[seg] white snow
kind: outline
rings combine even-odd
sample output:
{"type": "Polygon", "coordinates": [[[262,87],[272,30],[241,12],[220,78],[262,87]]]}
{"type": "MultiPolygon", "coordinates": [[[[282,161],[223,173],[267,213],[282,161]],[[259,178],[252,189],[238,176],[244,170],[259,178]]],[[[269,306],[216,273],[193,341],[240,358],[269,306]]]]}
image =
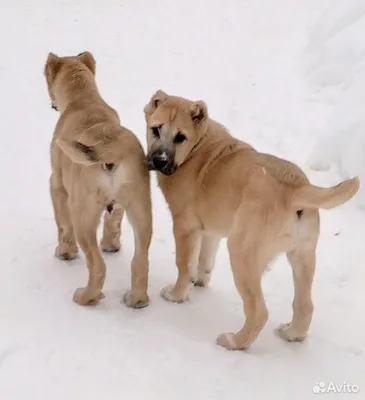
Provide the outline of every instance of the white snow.
{"type": "MultiPolygon", "coordinates": [[[[316,100],[323,103],[325,99],[331,105],[328,117],[325,121],[322,129],[318,131],[318,140],[309,156],[309,165],[315,170],[327,170],[332,167],[338,170],[343,178],[358,174],[363,182],[365,178],[365,114],[364,110],[365,98],[365,0],[349,0],[345,2],[337,0],[331,3],[318,20],[309,38],[305,55],[307,79],[309,83],[317,90],[316,100]]],[[[365,185],[362,185],[358,195],[354,201],[360,208],[365,209],[365,185]]]]}
{"type": "Polygon", "coordinates": [[[242,305],[233,283],[226,248],[222,245],[209,289],[193,289],[190,300],[183,304],[168,304],[159,295],[160,288],[175,281],[174,245],[169,212],[153,178],[154,235],[150,255],[150,306],[142,310],[130,310],[119,302],[130,283],[130,263],[133,252],[133,235],[127,220],[123,227],[123,253],[105,256],[108,266],[105,299],[95,308],[83,308],[72,302],[73,289],[85,283],[87,272],[83,257],[69,264],[53,258],[56,241],[56,229],[48,190],[49,166],[49,144],[58,115],[51,109],[42,68],[49,51],[64,55],[90,50],[97,59],[97,81],[104,99],[119,111],[124,125],[135,131],[145,147],[145,125],[142,108],[157,89],[207,102],[210,114],[231,129],[232,133],[260,149],[292,160],[305,169],[313,183],[326,186],[339,182],[344,175],[360,174],[365,181],[365,162],[361,152],[365,80],[364,49],[364,2],[319,0],[234,0],[228,1],[187,0],[176,2],[165,0],[84,1],[58,0],[51,2],[17,0],[2,5],[0,11],[0,76],[1,144],[0,149],[2,192],[0,215],[1,252],[0,329],[0,400],[111,400],[128,398],[150,400],[278,399],[309,400],[316,395],[312,389],[317,382],[360,385],[359,394],[326,394],[326,398],[363,398],[365,390],[365,246],[365,217],[355,200],[334,210],[322,212],[322,230],[317,259],[318,265],[313,292],[315,312],[307,341],[301,344],[283,342],[272,333],[276,325],[290,320],[293,291],[291,271],[285,258],[280,256],[264,279],[263,287],[271,318],[256,342],[245,352],[228,352],[214,344],[217,334],[241,329],[243,321],[242,305]],[[322,172],[311,171],[307,163],[320,138],[331,131],[333,142],[322,145],[325,155],[332,147],[345,150],[347,162],[342,170],[334,167],[322,172]],[[351,135],[348,145],[338,145],[335,137],[351,135]]]}

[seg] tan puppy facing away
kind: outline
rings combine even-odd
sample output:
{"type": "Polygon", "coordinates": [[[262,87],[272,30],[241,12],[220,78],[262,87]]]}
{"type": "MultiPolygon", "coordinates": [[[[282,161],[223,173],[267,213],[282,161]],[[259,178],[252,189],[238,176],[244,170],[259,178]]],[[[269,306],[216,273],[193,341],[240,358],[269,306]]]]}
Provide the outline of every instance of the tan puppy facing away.
{"type": "Polygon", "coordinates": [[[134,231],[135,243],[135,251],[132,263],[132,288],[123,298],[127,306],[140,308],[148,305],[149,301],[147,293],[148,277],[148,254],[152,232],[152,218],[149,174],[145,161],[145,154],[139,141],[133,133],[120,125],[120,121],[117,112],[107,105],[99,94],[95,80],[95,60],[91,53],[85,52],[77,56],[59,57],[50,52],[44,70],[53,107],[61,113],[57,124],[51,146],[51,157],[52,173],[50,181],[50,188],[58,231],[58,244],[56,254],[60,259],[69,260],[75,258],[78,251],[77,242],[85,254],[89,273],[89,278],[86,287],[77,289],[74,295],[74,301],[81,305],[94,305],[103,297],[102,290],[106,274],[106,268],[97,243],[97,230],[103,210],[107,210],[105,215],[103,236],[101,244],[103,250],[107,252],[119,251],[120,247],[121,221],[125,210],[134,231]]]}
{"type": "Polygon", "coordinates": [[[192,286],[206,286],[210,279],[220,238],[226,237],[232,270],[236,287],[243,300],[246,320],[242,329],[237,333],[222,333],[217,339],[218,344],[230,350],[245,349],[256,339],[269,317],[261,287],[261,278],[269,262],[280,253],[285,252],[293,270],[295,293],[293,304],[293,317],[290,323],[281,325],[277,330],[278,336],[288,341],[304,341],[311,322],[313,309],[311,290],[315,266],[315,255],[319,232],[319,208],[332,208],[344,203],[355,195],[359,187],[358,178],[345,181],[331,188],[323,188],[312,186],[306,176],[296,165],[268,154],[259,153],[250,146],[232,137],[225,127],[209,118],[206,104],[201,101],[196,102],[157,91],[144,110],[147,124],[148,160],[149,170],[157,170],[158,181],[172,214],[174,235],[176,244],[176,262],[178,269],[178,277],[175,284],[162,289],[161,294],[164,299],[173,302],[182,302],[187,298],[192,286]]]}

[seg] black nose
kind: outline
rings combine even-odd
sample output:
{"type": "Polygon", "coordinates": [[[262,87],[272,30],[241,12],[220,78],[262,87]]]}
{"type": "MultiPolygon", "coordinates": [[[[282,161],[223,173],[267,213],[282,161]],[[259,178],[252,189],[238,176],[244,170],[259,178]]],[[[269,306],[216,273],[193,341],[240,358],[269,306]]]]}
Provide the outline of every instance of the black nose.
{"type": "Polygon", "coordinates": [[[155,155],[157,156],[153,157],[153,163],[157,170],[161,170],[160,171],[166,168],[169,162],[166,156],[164,155],[155,155]]]}

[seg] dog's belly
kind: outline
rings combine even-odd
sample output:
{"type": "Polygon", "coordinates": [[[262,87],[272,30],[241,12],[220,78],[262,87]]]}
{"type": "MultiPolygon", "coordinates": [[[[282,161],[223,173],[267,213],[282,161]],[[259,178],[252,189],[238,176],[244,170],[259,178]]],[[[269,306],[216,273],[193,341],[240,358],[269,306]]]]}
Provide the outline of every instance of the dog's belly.
{"type": "Polygon", "coordinates": [[[242,201],[241,190],[237,187],[233,187],[223,180],[217,180],[211,185],[206,186],[198,192],[198,196],[196,198],[196,205],[203,228],[206,232],[222,237],[228,237],[230,231],[231,231],[236,213],[242,201]]]}
{"type": "Polygon", "coordinates": [[[200,208],[200,218],[202,222],[204,231],[215,236],[224,237],[228,237],[230,231],[232,227],[236,210],[228,204],[223,204],[217,205],[211,204],[208,202],[200,208]]]}
{"type": "Polygon", "coordinates": [[[203,231],[211,235],[218,236],[218,237],[227,238],[231,229],[233,221],[233,218],[228,221],[227,218],[220,218],[213,221],[209,218],[204,218],[203,223],[203,231]]]}

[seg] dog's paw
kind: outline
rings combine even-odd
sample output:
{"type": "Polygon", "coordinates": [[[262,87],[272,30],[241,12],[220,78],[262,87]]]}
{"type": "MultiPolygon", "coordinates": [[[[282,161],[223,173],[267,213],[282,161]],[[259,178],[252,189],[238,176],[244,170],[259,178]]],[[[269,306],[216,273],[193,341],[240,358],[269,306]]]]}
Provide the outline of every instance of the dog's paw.
{"type": "Polygon", "coordinates": [[[245,350],[246,348],[239,345],[236,340],[236,335],[233,333],[223,333],[217,337],[216,342],[219,346],[223,347],[228,350],[232,351],[233,350],[245,350]]]}
{"type": "Polygon", "coordinates": [[[105,298],[105,295],[101,292],[93,292],[89,290],[91,289],[85,288],[77,288],[75,292],[73,297],[73,301],[78,304],[84,306],[92,306],[97,304],[100,300],[105,298]]]}
{"type": "Polygon", "coordinates": [[[62,249],[62,251],[61,251],[58,246],[55,250],[55,257],[63,261],[70,261],[75,260],[78,256],[78,251],[76,250],[66,250],[62,249]]]}
{"type": "Polygon", "coordinates": [[[115,239],[116,240],[108,240],[103,238],[100,243],[102,251],[106,253],[115,253],[120,251],[121,247],[120,241],[115,239]]]}
{"type": "Polygon", "coordinates": [[[284,324],[280,324],[275,330],[275,334],[282,339],[289,342],[301,342],[305,340],[306,339],[306,335],[298,335],[298,332],[295,332],[292,327],[290,323],[286,323],[284,324]]]}
{"type": "Polygon", "coordinates": [[[149,298],[147,294],[143,296],[134,296],[132,292],[130,291],[123,296],[123,303],[128,307],[138,309],[144,308],[148,306],[149,304],[149,298]]]}
{"type": "Polygon", "coordinates": [[[103,246],[101,247],[103,252],[108,253],[115,253],[120,251],[120,247],[112,247],[114,246],[105,247],[107,246],[103,246]]]}
{"type": "Polygon", "coordinates": [[[209,285],[211,278],[211,273],[207,273],[205,272],[203,273],[198,275],[198,277],[194,284],[195,287],[206,287],[209,285]]]}
{"type": "Polygon", "coordinates": [[[160,294],[163,299],[170,302],[181,303],[189,299],[189,290],[186,291],[186,293],[180,293],[176,291],[175,286],[176,285],[168,285],[161,290],[160,294]]]}

